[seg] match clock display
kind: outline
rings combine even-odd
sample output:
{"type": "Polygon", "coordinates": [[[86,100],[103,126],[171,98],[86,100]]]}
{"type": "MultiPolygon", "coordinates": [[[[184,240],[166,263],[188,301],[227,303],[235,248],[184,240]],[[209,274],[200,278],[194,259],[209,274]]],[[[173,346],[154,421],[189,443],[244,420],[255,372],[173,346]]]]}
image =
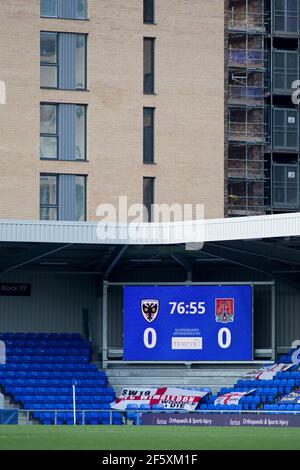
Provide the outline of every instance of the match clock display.
{"type": "Polygon", "coordinates": [[[253,359],[252,332],[252,287],[248,285],[228,286],[124,286],[124,360],[131,361],[248,361],[253,359]]]}

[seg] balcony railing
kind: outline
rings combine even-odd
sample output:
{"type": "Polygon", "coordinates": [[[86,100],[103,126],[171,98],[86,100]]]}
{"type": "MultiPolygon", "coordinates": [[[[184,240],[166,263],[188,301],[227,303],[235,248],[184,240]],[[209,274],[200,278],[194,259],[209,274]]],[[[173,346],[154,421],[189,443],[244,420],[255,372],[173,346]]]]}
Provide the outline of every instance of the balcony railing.
{"type": "Polygon", "coordinates": [[[228,30],[231,31],[257,32],[264,32],[265,28],[265,15],[261,12],[251,13],[237,9],[237,10],[233,8],[229,13],[228,18],[228,30]]]}
{"type": "Polygon", "coordinates": [[[266,138],[265,125],[261,122],[248,123],[246,122],[229,122],[228,127],[228,140],[236,142],[244,142],[256,144],[265,144],[266,138]]]}
{"type": "Polygon", "coordinates": [[[241,104],[257,106],[264,104],[264,88],[259,86],[247,86],[233,85],[229,85],[229,104],[241,104]]]}
{"type": "Polygon", "coordinates": [[[242,49],[236,49],[230,48],[228,52],[229,56],[228,57],[228,64],[232,66],[240,67],[257,68],[263,68],[265,60],[265,53],[263,50],[249,49],[250,50],[242,49]]]}

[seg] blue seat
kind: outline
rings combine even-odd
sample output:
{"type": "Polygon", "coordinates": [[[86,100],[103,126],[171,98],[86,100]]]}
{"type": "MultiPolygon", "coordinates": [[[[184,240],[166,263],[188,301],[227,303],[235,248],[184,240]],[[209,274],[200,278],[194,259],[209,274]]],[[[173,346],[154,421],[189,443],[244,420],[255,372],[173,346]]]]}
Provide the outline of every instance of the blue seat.
{"type": "Polygon", "coordinates": [[[134,404],[128,404],[126,407],[127,414],[127,418],[130,420],[136,420],[137,416],[136,410],[138,410],[138,405],[134,404]]]}
{"type": "MultiPolygon", "coordinates": [[[[152,405],[152,410],[157,411],[164,411],[164,406],[160,404],[154,404],[156,405],[152,405]]],[[[204,405],[207,407],[207,404],[204,405]]]]}
{"type": "Polygon", "coordinates": [[[286,409],[288,411],[294,411],[294,404],[287,404],[286,409]]]}
{"type": "Polygon", "coordinates": [[[52,425],[54,421],[54,417],[53,413],[48,413],[44,412],[46,413],[40,413],[40,419],[43,425],[52,425]]]}
{"type": "Polygon", "coordinates": [[[148,411],[152,410],[151,409],[151,405],[149,404],[143,404],[139,406],[139,410],[148,411]]]}

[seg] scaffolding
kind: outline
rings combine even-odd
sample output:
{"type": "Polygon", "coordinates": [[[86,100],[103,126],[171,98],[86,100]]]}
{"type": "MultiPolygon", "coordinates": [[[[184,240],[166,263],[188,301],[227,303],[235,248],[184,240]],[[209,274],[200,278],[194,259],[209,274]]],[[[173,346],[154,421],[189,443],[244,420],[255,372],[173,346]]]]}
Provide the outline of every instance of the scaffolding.
{"type": "Polygon", "coordinates": [[[277,2],[268,0],[271,22],[268,41],[269,57],[269,83],[270,97],[269,101],[270,109],[269,113],[270,133],[271,138],[270,143],[266,150],[270,175],[270,212],[274,213],[279,212],[300,211],[300,133],[299,106],[293,104],[291,98],[293,81],[299,79],[300,52],[300,0],[285,1],[277,2]]]}
{"type": "Polygon", "coordinates": [[[268,64],[265,48],[265,39],[268,21],[264,8],[264,0],[228,0],[228,21],[227,25],[228,51],[227,69],[228,73],[228,134],[228,215],[234,216],[266,214],[265,185],[266,179],[264,149],[268,141],[268,132],[265,115],[267,90],[265,77],[268,64]]]}

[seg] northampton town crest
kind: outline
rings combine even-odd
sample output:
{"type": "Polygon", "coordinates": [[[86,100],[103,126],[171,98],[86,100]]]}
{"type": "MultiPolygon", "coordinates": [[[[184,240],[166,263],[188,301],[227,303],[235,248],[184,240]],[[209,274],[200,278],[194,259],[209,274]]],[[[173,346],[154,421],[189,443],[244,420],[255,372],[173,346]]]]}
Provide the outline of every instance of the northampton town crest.
{"type": "Polygon", "coordinates": [[[215,301],[215,317],[217,322],[226,323],[233,322],[234,320],[234,299],[224,298],[217,298],[215,301]]]}

